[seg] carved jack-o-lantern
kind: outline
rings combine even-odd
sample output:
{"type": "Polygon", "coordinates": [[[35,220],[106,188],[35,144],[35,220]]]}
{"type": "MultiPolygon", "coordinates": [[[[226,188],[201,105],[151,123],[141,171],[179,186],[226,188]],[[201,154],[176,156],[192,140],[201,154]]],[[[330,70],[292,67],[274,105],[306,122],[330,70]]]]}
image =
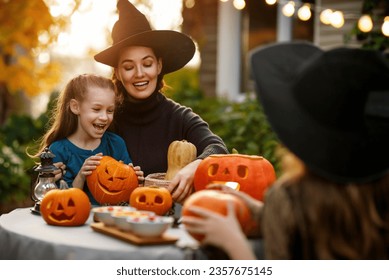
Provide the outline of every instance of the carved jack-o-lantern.
{"type": "Polygon", "coordinates": [[[163,215],[167,213],[171,209],[173,201],[170,193],[167,189],[163,187],[151,186],[146,186],[144,187],[139,187],[135,189],[132,193],[130,197],[129,204],[139,210],[152,211],[159,215],[163,215]]]}
{"type": "Polygon", "coordinates": [[[248,194],[257,199],[262,201],[265,190],[274,182],[276,178],[275,171],[272,164],[268,160],[261,156],[237,154],[224,154],[222,155],[212,155],[204,159],[199,165],[196,171],[194,179],[194,186],[196,191],[201,190],[206,188],[208,184],[216,182],[226,182],[230,181],[239,183],[239,190],[248,194]]]}
{"type": "Polygon", "coordinates": [[[91,175],[87,176],[87,184],[90,191],[94,198],[101,204],[117,204],[121,202],[127,202],[132,192],[138,185],[138,179],[134,169],[130,166],[114,159],[114,158],[107,156],[103,156],[100,163],[91,175]]]}
{"type": "Polygon", "coordinates": [[[47,224],[58,226],[79,226],[84,224],[89,217],[91,205],[88,197],[82,190],[75,188],[66,188],[64,189],[55,189],[48,192],[42,199],[40,208],[41,214],[47,224]]]}

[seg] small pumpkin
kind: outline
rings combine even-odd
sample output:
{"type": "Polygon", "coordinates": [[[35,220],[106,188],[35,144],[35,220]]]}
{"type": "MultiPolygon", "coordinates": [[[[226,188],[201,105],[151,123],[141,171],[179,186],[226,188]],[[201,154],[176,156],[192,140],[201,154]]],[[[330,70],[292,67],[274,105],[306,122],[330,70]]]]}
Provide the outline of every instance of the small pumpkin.
{"type": "Polygon", "coordinates": [[[211,155],[204,159],[199,165],[194,176],[194,184],[195,192],[206,188],[208,184],[219,182],[235,182],[239,183],[239,190],[244,192],[256,199],[263,201],[264,194],[267,189],[276,179],[275,171],[273,165],[265,158],[260,156],[239,154],[220,154],[216,155],[211,155]]]}
{"type": "Polygon", "coordinates": [[[109,156],[103,156],[99,164],[86,179],[89,190],[98,203],[103,204],[109,204],[113,205],[122,202],[127,202],[133,190],[138,187],[138,179],[134,169],[130,166],[109,156]]]}
{"type": "Polygon", "coordinates": [[[152,211],[159,215],[164,215],[171,209],[173,202],[172,197],[170,193],[167,189],[163,187],[153,186],[145,186],[143,187],[139,187],[134,190],[131,194],[129,202],[131,206],[139,210],[152,211]]]}
{"type": "MultiPolygon", "coordinates": [[[[223,215],[227,215],[228,207],[227,209],[227,204],[230,200],[233,203],[236,215],[239,222],[244,233],[248,235],[255,223],[252,220],[250,211],[248,207],[243,200],[236,196],[232,194],[227,193],[217,190],[205,189],[194,193],[187,198],[184,203],[182,207],[182,216],[197,216],[188,209],[192,206],[196,206],[204,208],[215,212],[223,215]]],[[[204,237],[203,235],[189,232],[192,236],[192,237],[201,242],[204,237]]]]}
{"type": "Polygon", "coordinates": [[[55,189],[48,192],[42,199],[40,208],[41,214],[47,224],[57,226],[79,226],[84,224],[89,217],[91,206],[88,196],[81,190],[77,188],[68,188],[64,180],[61,184],[61,189],[55,189]]]}
{"type": "Polygon", "coordinates": [[[179,170],[181,169],[191,162],[195,160],[197,155],[197,151],[196,146],[189,142],[185,140],[176,140],[169,145],[167,158],[168,164],[168,168],[165,176],[165,180],[172,180],[179,170]]]}

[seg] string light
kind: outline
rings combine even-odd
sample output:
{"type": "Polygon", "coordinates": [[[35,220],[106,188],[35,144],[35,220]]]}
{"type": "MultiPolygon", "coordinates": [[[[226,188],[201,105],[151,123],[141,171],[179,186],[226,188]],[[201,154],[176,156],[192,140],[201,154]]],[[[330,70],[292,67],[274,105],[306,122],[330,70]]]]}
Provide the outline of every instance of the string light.
{"type": "Polygon", "coordinates": [[[193,8],[195,5],[195,0],[186,0],[185,3],[185,7],[189,9],[193,8]]]}
{"type": "Polygon", "coordinates": [[[384,24],[383,22],[381,30],[382,32],[385,36],[389,36],[389,16],[386,16],[384,19],[384,24]]]}
{"type": "Polygon", "coordinates": [[[273,5],[278,1],[276,0],[265,0],[265,2],[269,5],[273,5]]]}
{"type": "Polygon", "coordinates": [[[285,4],[282,8],[282,12],[285,16],[289,17],[293,16],[293,15],[295,11],[295,2],[293,1],[289,1],[289,2],[285,4]]]}
{"type": "Polygon", "coordinates": [[[330,19],[331,25],[336,28],[341,28],[344,24],[344,17],[342,12],[340,11],[336,11],[332,13],[330,19]]]}
{"type": "Polygon", "coordinates": [[[373,24],[371,16],[367,14],[365,14],[360,17],[358,21],[358,28],[363,32],[370,32],[373,28],[373,24]]]}
{"type": "Polygon", "coordinates": [[[310,19],[312,14],[311,12],[311,8],[309,4],[305,4],[299,8],[298,11],[298,18],[303,21],[306,21],[310,19]]]}
{"type": "MultiPolygon", "coordinates": [[[[288,0],[263,0],[269,5],[273,5],[277,3],[282,6],[282,14],[288,17],[292,17],[297,9],[297,16],[300,20],[305,21],[311,19],[312,15],[312,10],[319,14],[319,18],[322,23],[326,25],[330,25],[336,28],[340,28],[344,25],[345,21],[343,12],[326,8],[315,6],[315,4],[301,3],[300,1],[288,0]]],[[[374,25],[371,16],[364,14],[358,19],[358,28],[363,32],[370,32],[373,28],[374,25]]],[[[385,36],[389,36],[389,16],[386,16],[382,25],[381,30],[385,36]]],[[[235,8],[240,10],[244,9],[246,5],[245,0],[233,0],[233,4],[235,8]]],[[[230,0],[221,0],[219,1],[226,2],[230,0]]]]}
{"type": "Polygon", "coordinates": [[[240,10],[244,9],[244,8],[246,5],[245,0],[233,0],[233,4],[236,9],[240,10]]]}
{"type": "Polygon", "coordinates": [[[327,25],[331,24],[331,16],[333,12],[331,9],[327,9],[323,10],[320,14],[320,20],[323,24],[327,25]]]}

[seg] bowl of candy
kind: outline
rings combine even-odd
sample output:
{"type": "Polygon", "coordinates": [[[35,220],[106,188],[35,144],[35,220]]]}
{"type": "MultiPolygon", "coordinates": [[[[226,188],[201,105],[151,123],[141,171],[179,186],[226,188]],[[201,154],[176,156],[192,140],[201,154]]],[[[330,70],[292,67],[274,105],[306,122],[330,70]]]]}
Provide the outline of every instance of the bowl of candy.
{"type": "Polygon", "coordinates": [[[139,218],[155,216],[155,213],[151,211],[131,210],[126,210],[122,211],[117,211],[112,213],[111,216],[112,216],[114,221],[114,225],[119,229],[123,231],[131,231],[132,227],[131,228],[131,223],[127,221],[127,218],[139,218]]]}
{"type": "Polygon", "coordinates": [[[94,215],[93,218],[94,221],[104,223],[105,226],[114,226],[114,220],[112,214],[117,213],[129,211],[135,211],[136,209],[132,207],[128,206],[102,206],[100,207],[96,207],[91,210],[94,215]]]}
{"type": "Polygon", "coordinates": [[[169,216],[147,215],[149,216],[135,217],[128,217],[127,220],[130,225],[132,233],[141,237],[157,237],[162,236],[164,232],[166,232],[173,224],[174,218],[169,216]]]}

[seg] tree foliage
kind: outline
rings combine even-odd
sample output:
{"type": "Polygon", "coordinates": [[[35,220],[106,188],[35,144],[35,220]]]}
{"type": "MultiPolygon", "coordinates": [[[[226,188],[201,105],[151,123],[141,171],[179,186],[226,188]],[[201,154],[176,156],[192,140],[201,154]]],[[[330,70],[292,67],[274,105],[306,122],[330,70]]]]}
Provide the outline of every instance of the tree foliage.
{"type": "MultiPolygon", "coordinates": [[[[0,83],[2,90],[10,94],[18,92],[23,92],[29,96],[34,96],[43,92],[50,92],[57,83],[59,78],[59,66],[52,63],[48,63],[42,64],[38,62],[39,55],[47,51],[50,46],[57,38],[59,34],[66,26],[68,19],[63,16],[53,17],[50,13],[48,4],[55,2],[54,0],[40,0],[18,1],[5,0],[0,2],[0,57],[0,83]]],[[[77,8],[81,0],[73,0],[73,13],[77,8]]]]}

